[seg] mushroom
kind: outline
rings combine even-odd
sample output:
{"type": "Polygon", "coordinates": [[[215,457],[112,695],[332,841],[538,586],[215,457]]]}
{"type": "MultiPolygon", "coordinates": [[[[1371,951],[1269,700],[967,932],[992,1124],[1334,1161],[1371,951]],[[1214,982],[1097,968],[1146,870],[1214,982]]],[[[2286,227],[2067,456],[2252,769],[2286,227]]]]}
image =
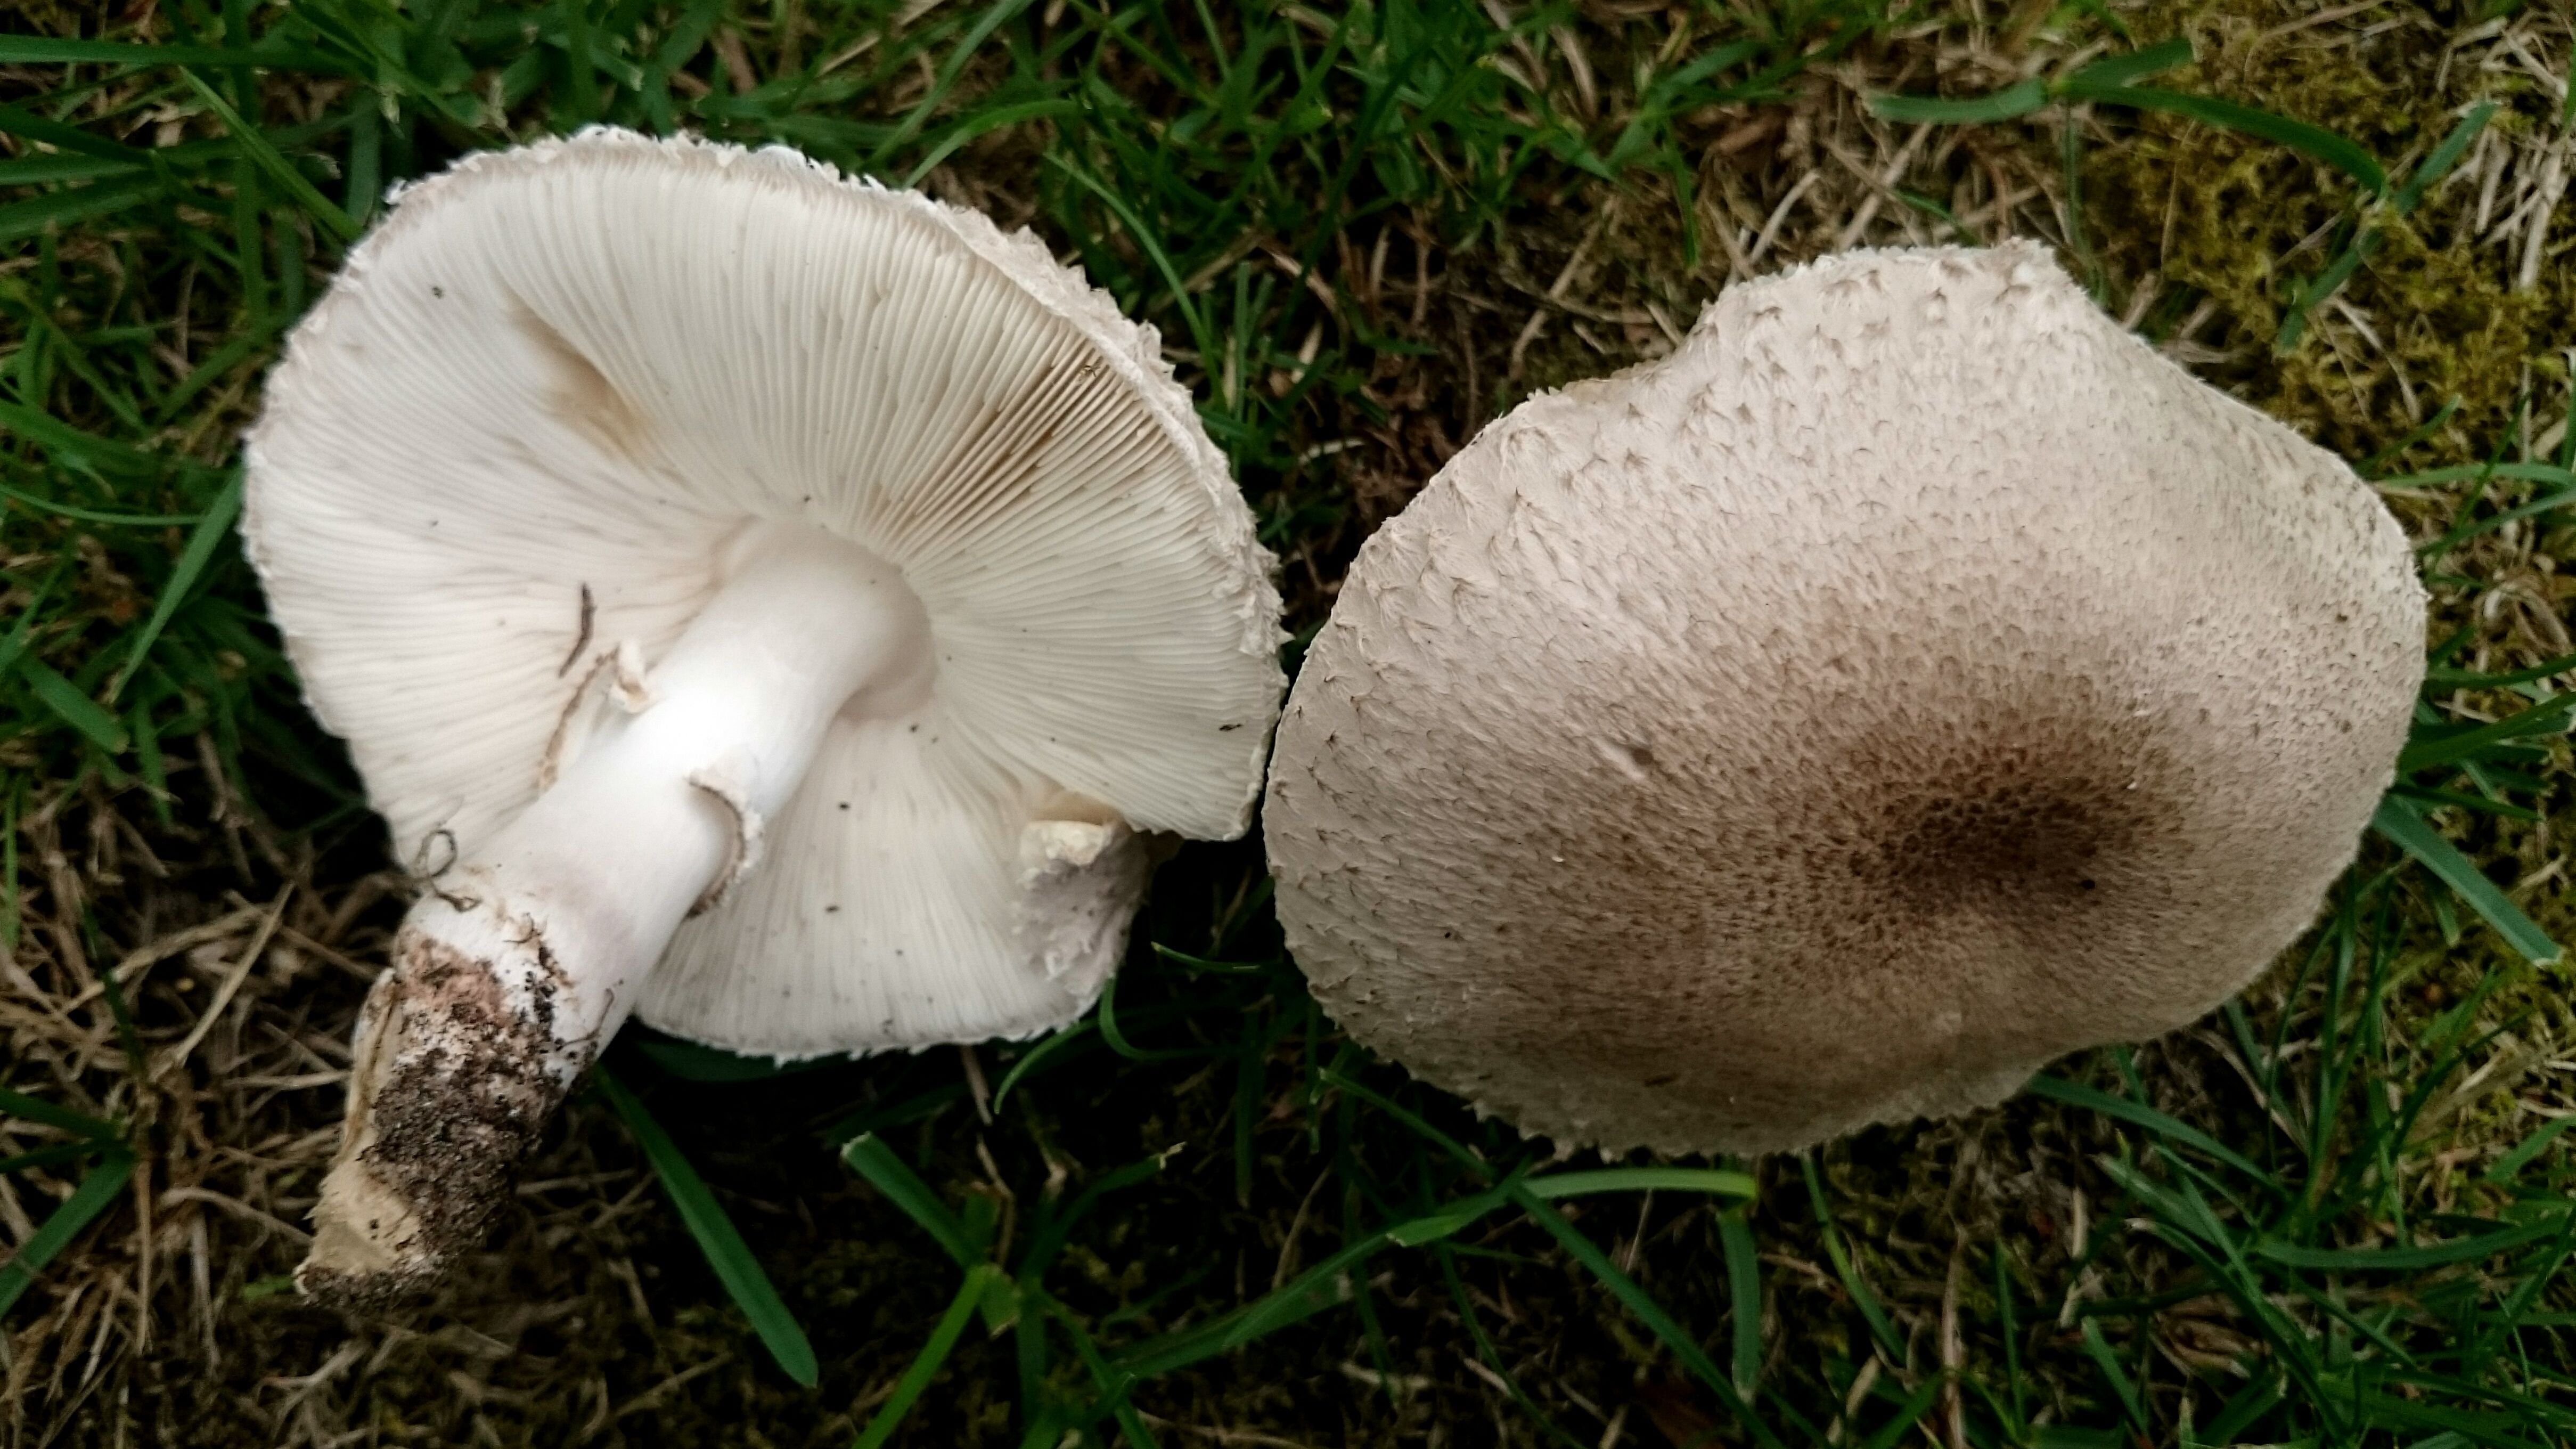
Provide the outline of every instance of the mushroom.
{"type": "Polygon", "coordinates": [[[1670,357],[1528,401],[1485,430],[1361,550],[1281,719],[1263,818],[1287,940],[1325,1008],[1358,1040],[1535,1135],[1612,1150],[1761,1152],[1999,1102],[2060,1054],[2177,1028],[2244,986],[2308,926],[2389,782],[2421,678],[2425,606],[2404,534],[2372,492],[2333,456],[2191,377],[2102,314],[2034,244],[1855,252],[1724,292],[1670,357]]]}
{"type": "Polygon", "coordinates": [[[1078,1016],[1112,972],[1160,841],[1244,831],[1280,693],[1278,599],[1246,506],[1156,342],[1027,232],[1005,235],[982,215],[854,180],[796,154],[600,131],[470,159],[406,192],[295,333],[250,440],[246,539],[316,715],[345,741],[401,857],[425,883],[359,1019],[343,1142],[322,1189],[305,1289],[360,1304],[401,1291],[472,1242],[553,1108],[626,1017],[739,1052],[793,1058],[1036,1034],[1078,1016]]]}

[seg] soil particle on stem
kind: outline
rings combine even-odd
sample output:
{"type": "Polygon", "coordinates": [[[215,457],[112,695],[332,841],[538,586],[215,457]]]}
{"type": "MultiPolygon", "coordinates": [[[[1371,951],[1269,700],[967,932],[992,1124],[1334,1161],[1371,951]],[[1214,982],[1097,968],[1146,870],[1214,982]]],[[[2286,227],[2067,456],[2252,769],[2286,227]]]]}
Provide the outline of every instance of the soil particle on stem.
{"type": "Polygon", "coordinates": [[[343,1145],[325,1189],[322,1228],[313,1258],[298,1274],[298,1285],[317,1303],[374,1312],[426,1286],[449,1260],[480,1247],[492,1219],[565,1092],[551,1027],[552,1000],[544,989],[525,1010],[510,1003],[492,964],[413,931],[403,931],[395,946],[396,965],[371,990],[350,1089],[355,1096],[343,1145]],[[345,1232],[374,1250],[352,1263],[345,1232]],[[330,1218],[355,1211],[358,1219],[335,1224],[330,1218]],[[389,1254],[389,1269],[366,1261],[389,1254]],[[393,1059],[370,1081],[388,1052],[393,1059]]]}

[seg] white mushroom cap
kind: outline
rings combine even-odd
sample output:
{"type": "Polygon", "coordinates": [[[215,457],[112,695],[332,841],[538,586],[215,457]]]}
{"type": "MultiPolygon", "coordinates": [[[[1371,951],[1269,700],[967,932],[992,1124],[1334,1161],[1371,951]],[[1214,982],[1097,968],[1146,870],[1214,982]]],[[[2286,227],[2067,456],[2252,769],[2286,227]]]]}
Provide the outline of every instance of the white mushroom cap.
{"type": "Polygon", "coordinates": [[[253,439],[245,531],[316,712],[349,746],[403,861],[428,870],[474,851],[531,802],[622,673],[631,687],[711,599],[748,536],[804,528],[848,541],[897,569],[928,621],[927,692],[861,694],[829,726],[801,790],[743,846],[763,863],[678,933],[639,1007],[653,1025],[739,1050],[791,1056],[1033,1033],[1078,1015],[1114,964],[1148,863],[1136,831],[1230,838],[1245,829],[1279,692],[1277,598],[1246,507],[1156,343],[1026,232],[1004,235],[982,215],[856,181],[795,154],[600,131],[473,158],[408,190],[295,336],[253,439]]]}
{"type": "Polygon", "coordinates": [[[2190,377],[2102,314],[2035,245],[1854,253],[1724,292],[1672,357],[1528,402],[1483,432],[1364,547],[1304,664],[1279,731],[1264,819],[1288,941],[1327,1010],[1359,1040],[1526,1129],[1569,1143],[1681,1152],[1785,1150],[1858,1128],[1996,1103],[2057,1055],[2178,1027],[2240,989],[2308,925],[2390,780],[2422,672],[2424,601],[2403,532],[2337,459],[2190,377]]]}

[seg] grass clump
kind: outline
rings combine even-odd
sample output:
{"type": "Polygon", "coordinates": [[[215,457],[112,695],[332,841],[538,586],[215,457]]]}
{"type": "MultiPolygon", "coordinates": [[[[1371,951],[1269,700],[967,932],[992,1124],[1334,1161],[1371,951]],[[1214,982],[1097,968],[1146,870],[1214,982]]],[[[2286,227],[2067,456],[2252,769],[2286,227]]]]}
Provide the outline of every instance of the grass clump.
{"type": "Polygon", "coordinates": [[[0,1237],[0,1431],[10,1443],[1085,1443],[2094,1444],[2576,1444],[2564,975],[2524,961],[2576,932],[2562,870],[2569,450],[2561,342],[2572,328],[2547,157],[2563,136],[2564,23],[2530,11],[2300,14],[2256,0],[2066,8],[1800,0],[1774,6],[1162,5],[176,0],[102,24],[88,7],[21,7],[0,39],[0,613],[0,945],[0,1237]],[[228,530],[259,372],[392,183],[461,153],[597,121],[789,145],[1028,224],[1159,328],[1285,561],[1295,624],[1311,629],[1359,537],[1488,418],[1529,389],[1660,353],[1724,282],[1858,242],[2050,238],[2111,306],[2187,362],[2372,468],[2423,549],[2442,634],[2391,839],[2374,843],[2301,953],[2236,1007],[2158,1044],[2069,1063],[2003,1110],[1752,1164],[1557,1164],[1334,1034],[1282,955],[1256,850],[1196,847],[1165,870],[1117,990],[1087,1022],[1042,1042],[778,1072],[638,1033],[555,1135],[488,1255],[439,1301],[392,1325],[320,1315],[280,1289],[333,1136],[347,1025],[402,891],[334,747],[307,722],[228,530]],[[2229,102],[2339,133],[2388,183],[2302,132],[2068,89],[2091,80],[2229,102]],[[1938,93],[1982,112],[1892,120],[1874,100],[1938,93]],[[2477,106],[2493,108],[2438,178],[2425,165],[2477,106]]]}

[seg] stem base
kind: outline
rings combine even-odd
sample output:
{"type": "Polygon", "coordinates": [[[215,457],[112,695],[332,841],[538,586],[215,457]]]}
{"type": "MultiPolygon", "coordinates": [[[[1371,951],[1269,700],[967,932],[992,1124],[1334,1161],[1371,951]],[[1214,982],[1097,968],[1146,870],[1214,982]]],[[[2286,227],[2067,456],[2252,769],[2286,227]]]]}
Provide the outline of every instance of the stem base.
{"type": "Polygon", "coordinates": [[[542,980],[530,981],[525,968],[550,957],[541,934],[508,949],[521,960],[479,958],[417,930],[405,929],[396,941],[393,967],[371,988],[358,1030],[342,1146],[327,1175],[315,1213],[317,1236],[295,1279],[305,1295],[334,1306],[367,1311],[432,1284],[449,1258],[479,1246],[494,1211],[509,1196],[511,1180],[592,1051],[582,1047],[572,1063],[549,1027],[553,1001],[542,980]]]}

